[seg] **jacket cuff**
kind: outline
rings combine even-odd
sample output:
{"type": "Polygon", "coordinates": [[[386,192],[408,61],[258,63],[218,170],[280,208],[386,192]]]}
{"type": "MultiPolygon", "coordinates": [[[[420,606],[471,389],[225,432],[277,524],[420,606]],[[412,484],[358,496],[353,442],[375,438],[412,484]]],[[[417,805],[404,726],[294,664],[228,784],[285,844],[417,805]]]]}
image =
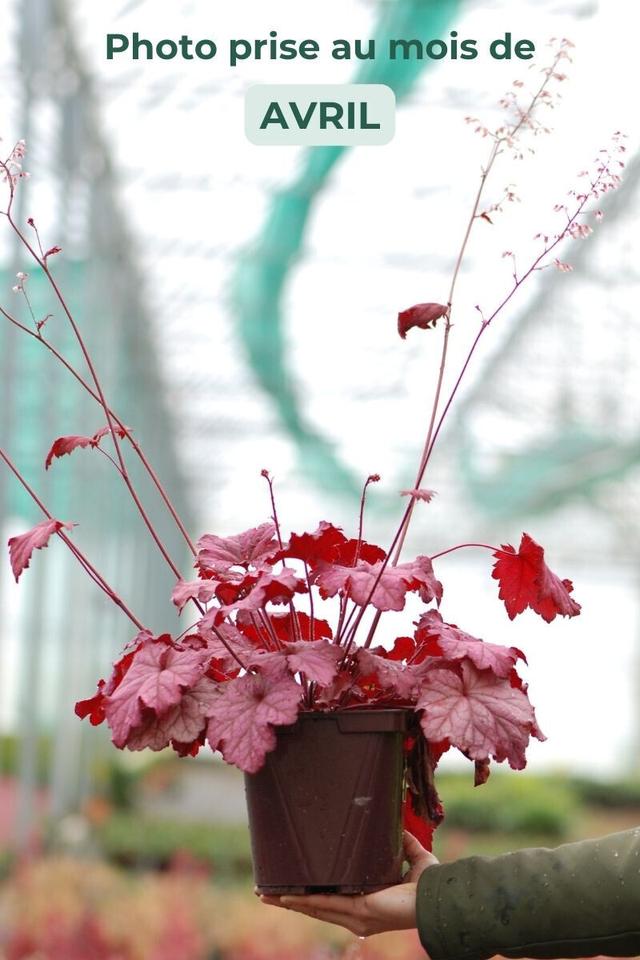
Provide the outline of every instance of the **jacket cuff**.
{"type": "Polygon", "coordinates": [[[451,887],[457,885],[457,879],[453,874],[452,865],[442,864],[429,867],[422,872],[418,882],[416,901],[416,912],[418,932],[423,947],[431,960],[448,960],[456,953],[451,948],[450,936],[454,933],[447,928],[446,911],[443,907],[445,899],[451,894],[451,887]]]}

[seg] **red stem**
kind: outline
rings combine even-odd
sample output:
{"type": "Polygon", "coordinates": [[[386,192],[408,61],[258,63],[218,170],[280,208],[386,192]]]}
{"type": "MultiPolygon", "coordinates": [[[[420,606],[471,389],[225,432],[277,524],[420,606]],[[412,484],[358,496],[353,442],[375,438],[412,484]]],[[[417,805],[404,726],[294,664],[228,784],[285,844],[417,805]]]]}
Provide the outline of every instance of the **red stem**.
{"type": "MultiPolygon", "coordinates": [[[[181,575],[150,520],[128,474],[110,408],[107,404],[105,396],[93,362],[79,329],[55,280],[49,269],[45,258],[40,256],[26,238],[12,218],[10,202],[6,215],[10,225],[14,232],[36,263],[41,267],[67,318],[79,345],[94,384],[96,392],[105,415],[116,453],[123,480],[145,525],[165,560],[176,577],[180,579],[181,575]]],[[[5,164],[1,164],[7,173],[8,169],[5,164]]]]}
{"type": "MultiPolygon", "coordinates": [[[[141,632],[145,629],[143,625],[114,590],[78,548],[63,531],[56,531],[57,535],[66,545],[92,579],[103,591],[127,616],[141,632]]],[[[0,457],[5,463],[37,505],[46,517],[51,520],[55,519],[21,474],[6,452],[0,447],[0,457]]]]}
{"type": "MultiPolygon", "coordinates": [[[[124,423],[110,407],[110,413],[116,425],[126,432],[126,438],[130,443],[161,497],[173,519],[185,540],[190,551],[195,556],[197,552],[195,546],[190,537],[172,502],[153,468],[147,459],[142,449],[124,423]]],[[[42,344],[68,371],[95,401],[100,404],[99,396],[76,370],[55,347],[38,332],[33,331],[19,321],[0,306],[0,312],[7,320],[24,333],[32,337],[42,344]]]]}
{"type": "Polygon", "coordinates": [[[484,548],[494,552],[499,552],[499,548],[482,543],[464,543],[449,548],[431,556],[430,559],[432,561],[457,550],[470,547],[484,548]]]}

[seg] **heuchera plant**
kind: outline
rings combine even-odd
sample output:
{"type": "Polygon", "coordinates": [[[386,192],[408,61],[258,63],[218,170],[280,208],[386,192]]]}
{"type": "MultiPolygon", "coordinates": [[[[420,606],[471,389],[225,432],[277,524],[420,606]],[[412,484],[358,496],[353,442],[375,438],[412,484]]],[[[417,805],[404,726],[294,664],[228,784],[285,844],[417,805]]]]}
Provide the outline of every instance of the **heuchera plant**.
{"type": "Polygon", "coordinates": [[[444,589],[432,566],[439,556],[464,547],[488,549],[494,558],[492,573],[510,619],[530,608],[549,623],[558,616],[575,617],[580,611],[570,580],[560,578],[547,566],[543,548],[526,532],[518,545],[460,544],[436,554],[402,561],[402,550],[416,504],[428,504],[435,493],[423,486],[425,473],[450,408],[483,335],[528,278],[548,266],[570,270],[557,254],[566,239],[585,239],[602,215],[593,205],[618,184],[623,140],[621,133],[596,158],[592,169],[581,174],[584,184],[555,207],[556,227],[535,237],[539,248],[525,270],[518,267],[512,250],[503,255],[511,261],[511,283],[488,315],[482,311],[464,362],[446,396],[444,386],[456,285],[471,233],[478,220],[490,224],[506,204],[517,198],[509,186],[499,201],[483,206],[487,181],[499,156],[508,151],[522,158],[522,135],[548,132],[537,116],[541,108],[553,106],[571,44],[565,39],[555,46],[553,61],[523,105],[520,81],[502,101],[508,117],[494,132],[468,117],[490,146],[444,303],[420,303],[398,314],[398,332],[403,339],[415,328],[441,334],[441,359],[425,440],[413,488],[401,492],[408,500],[391,544],[385,548],[364,540],[364,512],[367,487],[381,478],[373,474],[364,485],[357,528],[350,534],[324,520],[313,531],[283,535],[270,474],[263,470],[271,502],[271,520],[235,536],[204,535],[194,544],[133,433],[107,402],[96,367],[50,268],[50,260],[61,252],[57,245],[45,250],[32,217],[24,230],[14,219],[12,205],[23,170],[24,142],[19,142],[0,166],[10,195],[4,216],[28,256],[48,279],[62,318],[71,325],[87,366],[80,371],[47,340],[44,323],[31,310],[27,272],[19,272],[14,291],[26,301],[33,325],[23,324],[8,310],[0,308],[5,319],[46,348],[96,401],[106,422],[93,436],[63,436],[52,443],[44,467],[82,447],[100,451],[118,472],[151,535],[177,579],[172,598],[177,610],[195,609],[197,616],[179,636],[151,634],[71,538],[73,525],[52,517],[4,450],[0,456],[39,506],[45,518],[31,530],[9,541],[10,560],[16,581],[29,564],[35,549],[45,548],[53,535],[63,541],[96,584],[120,607],[138,630],[106,680],[100,679],[95,695],[76,704],[76,713],[96,725],[107,721],[117,748],[160,750],[170,745],[181,755],[194,755],[206,744],[245,772],[257,772],[277,742],[277,727],[293,724],[300,712],[400,708],[409,711],[406,825],[425,842],[443,814],[432,778],[441,755],[453,746],[475,763],[475,783],[486,781],[491,759],[521,770],[530,738],[544,739],[516,665],[526,657],[519,649],[486,642],[445,621],[440,611],[444,589]],[[154,482],[193,555],[196,577],[186,581],[168,552],[137,493],[126,465],[129,454],[138,457],[154,482]],[[389,611],[403,611],[408,594],[416,594],[425,609],[388,648],[375,642],[380,618],[389,611]]]}

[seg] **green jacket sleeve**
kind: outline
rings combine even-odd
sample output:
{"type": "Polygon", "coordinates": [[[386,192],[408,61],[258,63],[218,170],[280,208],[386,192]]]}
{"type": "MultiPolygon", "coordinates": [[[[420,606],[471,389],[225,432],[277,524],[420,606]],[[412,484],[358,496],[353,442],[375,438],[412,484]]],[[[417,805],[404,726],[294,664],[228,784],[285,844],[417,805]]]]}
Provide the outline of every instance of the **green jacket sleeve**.
{"type": "Polygon", "coordinates": [[[492,858],[474,857],[428,868],[420,877],[417,895],[417,920],[420,939],[431,960],[485,960],[498,954],[510,958],[580,958],[596,956],[640,957],[640,828],[597,839],[564,845],[554,849],[527,849],[492,858]]]}

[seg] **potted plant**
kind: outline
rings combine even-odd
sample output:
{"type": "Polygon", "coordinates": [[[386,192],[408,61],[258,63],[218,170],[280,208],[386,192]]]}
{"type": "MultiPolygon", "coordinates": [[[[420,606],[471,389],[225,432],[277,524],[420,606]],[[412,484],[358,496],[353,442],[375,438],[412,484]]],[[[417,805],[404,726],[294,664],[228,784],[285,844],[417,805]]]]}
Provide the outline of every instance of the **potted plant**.
{"type": "MultiPolygon", "coordinates": [[[[356,892],[401,880],[403,824],[426,843],[442,815],[433,775],[442,753],[455,747],[474,764],[476,785],[487,780],[491,759],[521,770],[530,738],[544,739],[516,664],[525,657],[519,649],[485,642],[444,619],[440,607],[444,592],[433,565],[441,555],[466,547],[489,550],[494,560],[492,574],[510,619],[530,608],[548,622],[580,613],[570,580],[560,578],[547,566],[543,548],[525,532],[517,549],[510,545],[460,544],[438,553],[403,559],[403,547],[416,507],[426,507],[434,495],[423,480],[445,420],[482,337],[528,279],[547,266],[570,270],[557,254],[565,240],[586,238],[601,215],[593,206],[618,183],[623,139],[618,133],[565,203],[556,206],[557,226],[536,238],[539,248],[524,269],[510,250],[511,280],[489,313],[479,312],[465,360],[446,392],[445,379],[457,282],[470,235],[478,222],[490,222],[514,196],[510,188],[493,204],[484,200],[488,181],[502,153],[522,154],[521,138],[546,132],[537,114],[553,101],[570,44],[562,40],[534,90],[525,95],[519,81],[502,102],[507,119],[493,132],[469,117],[490,146],[444,301],[418,304],[398,314],[398,332],[403,339],[415,327],[440,337],[440,365],[419,465],[392,542],[384,548],[365,539],[366,493],[376,474],[364,482],[358,521],[351,534],[324,520],[310,532],[284,534],[270,474],[264,469],[272,519],[233,537],[207,534],[194,543],[136,439],[105,397],[98,371],[49,265],[61,249],[44,246],[32,217],[23,228],[13,217],[13,199],[23,173],[24,144],[20,141],[0,167],[9,193],[4,217],[33,263],[44,273],[82,351],[88,372],[86,376],[47,339],[44,321],[34,316],[30,327],[1,307],[4,318],[51,352],[98,404],[105,422],[93,436],[60,436],[50,448],[45,465],[80,448],[112,447],[108,455],[177,580],[172,599],[177,608],[196,611],[181,635],[152,635],[72,538],[72,525],[51,516],[4,449],[0,457],[41,508],[45,518],[33,529],[8,541],[15,580],[54,535],[62,540],[91,578],[136,626],[135,636],[93,696],[76,704],[76,713],[96,725],[106,720],[117,748],[160,750],[170,745],[182,756],[195,755],[205,744],[245,772],[257,885],[264,894],[315,890],[356,892]],[[130,455],[139,457],[195,558],[196,579],[183,579],[139,497],[126,464],[130,455]],[[404,611],[407,594],[418,596],[424,610],[388,648],[376,641],[381,618],[389,611],[404,611]]],[[[21,271],[13,290],[28,301],[28,273],[21,271]]]]}

